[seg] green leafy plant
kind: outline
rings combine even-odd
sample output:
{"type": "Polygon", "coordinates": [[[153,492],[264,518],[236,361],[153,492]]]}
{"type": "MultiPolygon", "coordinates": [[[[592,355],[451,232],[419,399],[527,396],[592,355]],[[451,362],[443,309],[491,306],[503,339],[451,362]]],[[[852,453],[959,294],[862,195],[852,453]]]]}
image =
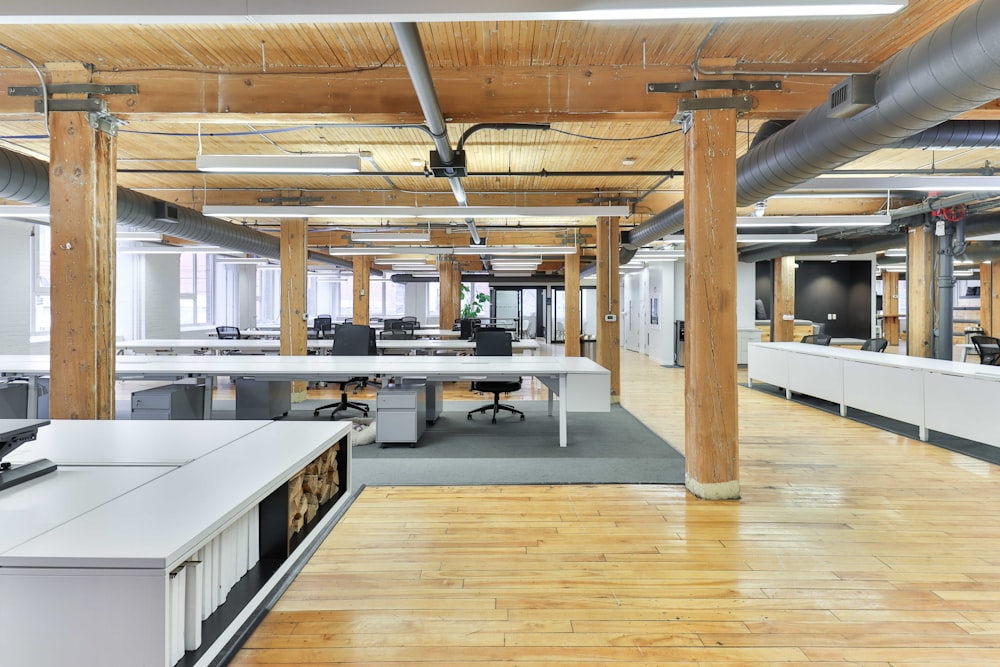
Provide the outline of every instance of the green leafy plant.
{"type": "Polygon", "coordinates": [[[479,318],[485,306],[490,300],[488,293],[477,292],[470,301],[466,301],[470,288],[464,282],[461,286],[460,298],[462,305],[460,318],[479,318]]]}

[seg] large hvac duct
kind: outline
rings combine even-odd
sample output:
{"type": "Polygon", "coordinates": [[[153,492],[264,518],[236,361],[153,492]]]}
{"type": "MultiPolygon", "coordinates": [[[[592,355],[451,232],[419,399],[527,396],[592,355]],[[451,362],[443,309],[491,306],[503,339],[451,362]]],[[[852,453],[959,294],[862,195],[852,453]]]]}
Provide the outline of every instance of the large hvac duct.
{"type": "MultiPolygon", "coordinates": [[[[194,242],[218,246],[266,258],[280,260],[280,241],[276,238],[253,229],[206,216],[195,210],[163,202],[138,192],[119,187],[117,199],[117,223],[140,230],[155,232],[194,242]]],[[[0,198],[29,205],[49,205],[50,199],[48,165],[43,161],[0,148],[0,198]]],[[[352,262],[311,251],[308,258],[348,269],[354,268],[352,262]]]]}
{"type": "MultiPolygon", "coordinates": [[[[981,0],[895,56],[878,69],[875,87],[875,105],[851,118],[828,118],[826,105],[818,107],[746,153],[737,163],[737,206],[746,206],[814,178],[881,148],[896,144],[911,136],[1000,97],[1000,1],[981,0]]],[[[638,247],[684,228],[682,201],[631,230],[626,241],[628,246],[638,247]]]]}

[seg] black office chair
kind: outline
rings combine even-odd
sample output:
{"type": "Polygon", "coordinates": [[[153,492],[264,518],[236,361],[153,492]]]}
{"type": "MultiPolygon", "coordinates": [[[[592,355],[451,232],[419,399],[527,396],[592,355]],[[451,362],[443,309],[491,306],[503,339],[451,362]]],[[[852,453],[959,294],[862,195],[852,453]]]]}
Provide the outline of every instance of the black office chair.
{"type": "MultiPolygon", "coordinates": [[[[335,328],[332,351],[334,356],[375,356],[377,352],[375,333],[373,329],[365,325],[343,324],[335,328]]],[[[321,410],[332,408],[331,419],[336,419],[337,413],[350,409],[360,410],[366,418],[370,408],[366,404],[349,401],[347,395],[347,388],[352,384],[359,385],[361,389],[369,385],[370,379],[366,376],[356,376],[339,382],[341,393],[341,398],[339,402],[319,406],[314,411],[314,417],[319,416],[321,410]]]]}
{"type": "Polygon", "coordinates": [[[242,335],[238,327],[234,326],[216,326],[217,339],[242,339],[242,335]]]}
{"type": "MultiPolygon", "coordinates": [[[[493,402],[468,412],[467,419],[472,420],[472,415],[478,412],[484,414],[488,411],[492,411],[492,423],[496,424],[496,416],[499,410],[504,410],[519,415],[522,422],[525,418],[523,412],[511,406],[499,403],[500,394],[519,390],[522,385],[522,378],[515,380],[489,380],[472,382],[471,390],[493,394],[493,402]]],[[[475,336],[475,356],[512,356],[512,339],[509,332],[500,329],[490,328],[478,330],[475,336]]]]}
{"type": "Polygon", "coordinates": [[[317,315],[313,322],[314,337],[318,339],[322,339],[331,337],[333,330],[333,323],[331,315],[317,315]]]}
{"type": "Polygon", "coordinates": [[[971,336],[971,341],[975,347],[980,358],[980,363],[988,365],[1000,365],[1000,339],[994,337],[982,335],[971,336]]]}
{"type": "Polygon", "coordinates": [[[860,349],[863,351],[884,352],[888,344],[888,340],[880,337],[865,339],[860,349]]]}
{"type": "Polygon", "coordinates": [[[465,340],[471,340],[481,327],[481,321],[477,318],[463,318],[459,320],[460,339],[465,340]]]}
{"type": "Polygon", "coordinates": [[[829,346],[832,340],[831,336],[825,334],[819,333],[820,334],[805,335],[801,340],[802,343],[829,346]]]}

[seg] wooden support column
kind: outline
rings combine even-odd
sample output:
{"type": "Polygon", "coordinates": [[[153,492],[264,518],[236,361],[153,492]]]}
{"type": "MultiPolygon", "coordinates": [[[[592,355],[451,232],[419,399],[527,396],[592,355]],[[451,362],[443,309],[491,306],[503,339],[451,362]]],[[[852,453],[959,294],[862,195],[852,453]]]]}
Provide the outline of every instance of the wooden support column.
{"type": "Polygon", "coordinates": [[[886,338],[889,344],[895,346],[899,344],[900,336],[899,301],[899,273],[883,271],[882,276],[883,290],[882,309],[883,313],[882,324],[882,337],[886,338]]]}
{"type": "MultiPolygon", "coordinates": [[[[737,392],[737,339],[736,306],[737,283],[736,210],[736,110],[732,108],[692,111],[685,142],[685,333],[687,345],[685,371],[685,433],[686,487],[693,495],[707,499],[735,499],[740,497],[737,392]]],[[[778,321],[779,313],[774,310],[774,321],[778,321]]]]}
{"type": "MultiPolygon", "coordinates": [[[[936,281],[933,269],[933,261],[937,246],[937,239],[929,225],[919,225],[908,228],[907,265],[907,335],[907,355],[924,358],[934,358],[933,331],[933,293],[936,288],[936,281]]],[[[945,332],[949,337],[951,332],[945,332]]]]}
{"type": "Polygon", "coordinates": [[[773,260],[772,265],[773,285],[771,342],[794,342],[795,288],[795,257],[782,257],[773,260]]]}
{"type": "Polygon", "coordinates": [[[565,339],[564,354],[568,357],[577,357],[581,356],[580,335],[580,269],[581,261],[580,248],[577,246],[577,252],[571,255],[567,255],[565,259],[564,281],[565,289],[565,339]]]}
{"type": "Polygon", "coordinates": [[[116,138],[113,133],[92,128],[89,113],[67,111],[50,114],[50,167],[51,292],[53,323],[50,344],[51,372],[50,399],[50,417],[54,419],[114,419],[115,327],[115,299],[114,286],[117,188],[116,179],[116,138]]]}
{"type": "Polygon", "coordinates": [[[439,275],[439,329],[450,329],[455,319],[459,317],[460,308],[459,303],[461,298],[455,299],[455,290],[460,288],[460,283],[456,287],[454,263],[451,257],[439,256],[437,260],[437,267],[439,275]]]}
{"type": "Polygon", "coordinates": [[[611,403],[618,403],[620,399],[620,316],[619,239],[619,219],[615,217],[599,217],[596,228],[597,246],[596,296],[597,316],[596,362],[611,371],[611,403]]]}
{"type": "MultiPolygon", "coordinates": [[[[281,298],[280,329],[280,355],[306,355],[308,334],[307,307],[307,221],[303,219],[290,219],[282,222],[280,233],[281,298]]],[[[291,401],[300,403],[306,399],[307,383],[303,381],[291,381],[291,401]]]]}
{"type": "Polygon", "coordinates": [[[370,284],[370,272],[373,257],[369,256],[353,256],[354,299],[352,323],[368,325],[370,320],[370,302],[369,298],[370,284]]]}

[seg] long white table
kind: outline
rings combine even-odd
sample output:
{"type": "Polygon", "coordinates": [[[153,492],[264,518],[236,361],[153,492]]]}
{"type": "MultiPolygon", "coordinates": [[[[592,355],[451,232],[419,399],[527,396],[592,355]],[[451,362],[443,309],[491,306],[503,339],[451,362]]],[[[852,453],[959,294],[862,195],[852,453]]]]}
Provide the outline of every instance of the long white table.
{"type": "Polygon", "coordinates": [[[993,412],[1000,403],[1000,367],[796,343],[751,343],[748,347],[748,382],[759,381],[783,388],[788,399],[794,391],[838,404],[841,416],[846,416],[849,407],[917,426],[920,439],[927,440],[929,429],[1000,447],[1000,429],[996,428],[993,412]]]}
{"type": "Polygon", "coordinates": [[[345,438],[350,424],[334,422],[228,422],[210,426],[201,422],[55,421],[14,453],[24,457],[47,456],[60,466],[57,471],[0,492],[0,626],[4,633],[0,662],[5,665],[101,667],[170,666],[177,662],[178,651],[190,664],[207,666],[323,533],[350,498],[350,449],[345,438]],[[287,550],[289,492],[285,482],[339,441],[340,494],[290,555],[287,550]],[[241,576],[266,557],[276,559],[261,564],[260,585],[224,605],[232,586],[253,586],[254,578],[241,576]],[[283,551],[277,557],[272,548],[276,542],[283,551]]]}
{"type": "MultiPolygon", "coordinates": [[[[419,338],[459,338],[461,332],[457,330],[434,328],[418,328],[412,332],[419,338]]],[[[276,328],[263,327],[261,328],[241,330],[241,335],[245,338],[280,338],[280,329],[276,328]]],[[[379,325],[373,325],[377,332],[379,325]]]]}
{"type": "MultiPolygon", "coordinates": [[[[419,356],[386,355],[370,357],[320,356],[288,356],[194,355],[190,356],[118,355],[115,359],[117,380],[155,380],[174,381],[184,378],[195,378],[206,383],[206,415],[211,415],[211,396],[215,378],[221,376],[267,381],[325,381],[362,376],[376,376],[401,378],[424,378],[430,381],[479,381],[487,379],[505,380],[532,376],[538,378],[549,390],[548,402],[549,414],[553,414],[554,395],[559,397],[559,446],[567,446],[568,412],[610,412],[610,372],[588,358],[528,356],[497,357],[419,356]]],[[[49,375],[49,357],[45,355],[1,355],[0,374],[27,377],[31,386],[37,378],[49,375]]],[[[36,405],[35,390],[29,385],[29,411],[36,405]]]]}
{"type": "MultiPolygon", "coordinates": [[[[241,353],[266,353],[277,354],[280,350],[280,342],[273,339],[252,339],[222,340],[215,338],[203,339],[142,339],[116,342],[116,347],[119,353],[127,351],[144,354],[191,354],[201,352],[222,353],[230,351],[237,351],[241,353]]],[[[428,338],[418,338],[413,340],[377,339],[376,344],[379,351],[461,352],[470,353],[475,350],[475,341],[452,339],[441,340],[428,338]]],[[[307,341],[307,350],[317,353],[329,353],[332,348],[332,339],[311,339],[307,341]]],[[[513,351],[528,354],[536,352],[539,348],[538,342],[534,340],[512,341],[513,351]]]]}

